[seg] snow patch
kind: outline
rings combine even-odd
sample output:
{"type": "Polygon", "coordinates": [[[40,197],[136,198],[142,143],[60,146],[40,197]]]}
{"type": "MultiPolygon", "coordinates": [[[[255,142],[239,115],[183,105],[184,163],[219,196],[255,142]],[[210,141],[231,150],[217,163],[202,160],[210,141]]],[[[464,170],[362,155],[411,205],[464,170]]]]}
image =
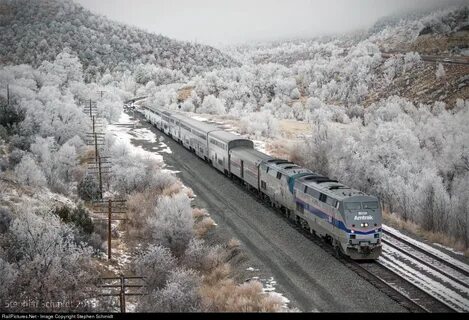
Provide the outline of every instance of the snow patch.
{"type": "Polygon", "coordinates": [[[254,271],[252,272],[258,271],[260,270],[252,267],[249,267],[245,270],[250,271],[254,271]]]}

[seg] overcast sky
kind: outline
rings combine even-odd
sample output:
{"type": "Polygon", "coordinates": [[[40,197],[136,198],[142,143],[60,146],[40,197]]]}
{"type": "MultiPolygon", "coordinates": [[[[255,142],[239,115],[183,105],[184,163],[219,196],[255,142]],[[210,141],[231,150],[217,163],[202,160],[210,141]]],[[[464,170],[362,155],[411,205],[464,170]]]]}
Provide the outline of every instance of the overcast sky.
{"type": "Polygon", "coordinates": [[[76,0],[87,8],[97,13],[105,15],[111,19],[137,26],[143,29],[181,40],[195,41],[212,45],[231,44],[253,41],[265,41],[278,39],[306,37],[350,31],[372,25],[378,18],[396,12],[460,3],[465,0],[76,0]]]}

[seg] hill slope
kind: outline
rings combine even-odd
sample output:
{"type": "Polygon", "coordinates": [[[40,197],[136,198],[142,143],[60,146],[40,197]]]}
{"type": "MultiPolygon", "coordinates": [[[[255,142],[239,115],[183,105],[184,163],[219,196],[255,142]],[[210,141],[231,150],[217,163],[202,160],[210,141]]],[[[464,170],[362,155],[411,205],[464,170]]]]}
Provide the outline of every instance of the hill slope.
{"type": "Polygon", "coordinates": [[[237,64],[232,58],[209,46],[173,40],[163,36],[154,34],[129,26],[112,21],[102,16],[96,15],[70,0],[0,0],[0,64],[18,64],[25,63],[37,66],[44,60],[52,60],[67,46],[77,53],[84,67],[86,76],[91,80],[98,72],[103,73],[107,68],[111,71],[130,69],[131,64],[151,63],[174,70],[179,70],[188,75],[194,75],[199,72],[215,68],[235,66],[237,64]]]}

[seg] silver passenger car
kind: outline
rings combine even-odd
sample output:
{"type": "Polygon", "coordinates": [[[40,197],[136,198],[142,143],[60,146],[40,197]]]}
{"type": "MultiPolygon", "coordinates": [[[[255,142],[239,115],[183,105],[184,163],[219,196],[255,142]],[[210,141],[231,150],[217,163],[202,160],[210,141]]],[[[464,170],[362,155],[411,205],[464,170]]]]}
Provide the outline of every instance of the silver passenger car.
{"type": "Polygon", "coordinates": [[[230,150],[237,147],[242,147],[249,148],[253,149],[253,142],[250,140],[241,137],[232,133],[221,130],[213,131],[208,133],[208,137],[209,159],[214,167],[220,171],[226,174],[230,174],[230,150]]]}
{"type": "Polygon", "coordinates": [[[260,182],[259,179],[260,175],[259,170],[259,165],[261,162],[273,159],[272,157],[252,148],[240,147],[236,147],[230,150],[230,170],[231,174],[237,177],[245,182],[249,186],[259,190],[259,186],[260,182]]]}

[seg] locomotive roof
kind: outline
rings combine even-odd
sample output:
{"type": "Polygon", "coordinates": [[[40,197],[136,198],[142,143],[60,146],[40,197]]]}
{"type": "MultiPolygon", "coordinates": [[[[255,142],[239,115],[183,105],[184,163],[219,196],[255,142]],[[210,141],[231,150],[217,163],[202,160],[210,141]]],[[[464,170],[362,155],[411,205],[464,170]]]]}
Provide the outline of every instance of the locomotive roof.
{"type": "Polygon", "coordinates": [[[257,164],[258,163],[262,161],[272,159],[272,157],[255,149],[242,146],[244,147],[235,147],[231,149],[230,153],[234,154],[240,157],[244,160],[247,160],[257,164]]]}
{"type": "Polygon", "coordinates": [[[359,196],[366,196],[366,194],[358,190],[351,188],[340,183],[336,180],[331,179],[325,176],[314,173],[312,174],[303,176],[297,179],[297,180],[301,185],[305,185],[312,188],[317,190],[340,201],[350,197],[359,196]]]}

